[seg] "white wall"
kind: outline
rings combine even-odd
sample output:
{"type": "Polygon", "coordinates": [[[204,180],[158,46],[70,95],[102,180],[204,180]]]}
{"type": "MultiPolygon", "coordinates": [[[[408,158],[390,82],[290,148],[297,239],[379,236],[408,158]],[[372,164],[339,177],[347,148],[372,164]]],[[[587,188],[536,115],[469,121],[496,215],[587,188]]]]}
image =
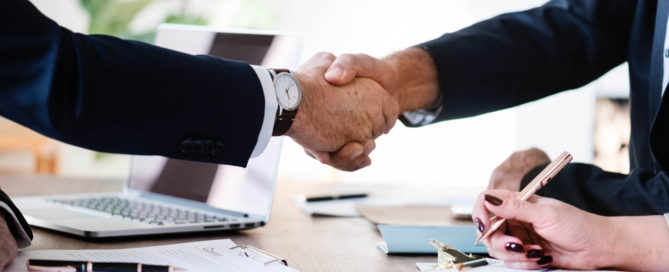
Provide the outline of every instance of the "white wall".
{"type": "MultiPolygon", "coordinates": [[[[537,146],[546,150],[552,157],[564,150],[572,151],[577,161],[591,162],[592,158],[592,122],[594,97],[605,90],[611,90],[618,96],[625,96],[627,91],[626,68],[622,67],[612,75],[576,91],[567,92],[513,109],[496,112],[478,117],[441,123],[418,129],[407,129],[398,123],[391,133],[378,139],[377,148],[372,154],[373,166],[353,173],[340,172],[322,165],[303,154],[302,148],[288,140],[282,156],[280,179],[326,182],[423,183],[447,183],[453,186],[484,187],[492,169],[513,151],[522,148],[537,146]]],[[[206,14],[216,28],[239,25],[240,20],[256,21],[270,29],[302,33],[304,37],[303,61],[318,51],[329,51],[337,54],[362,52],[381,57],[395,51],[439,36],[501,13],[529,8],[543,4],[544,0],[426,0],[418,1],[396,0],[342,0],[334,1],[288,0],[281,1],[261,0],[248,1],[236,0],[194,1],[189,10],[206,14]]],[[[82,31],[88,21],[77,7],[75,0],[32,0],[45,12],[64,25],[82,31]]],[[[142,29],[154,22],[172,0],[154,2],[152,9],[143,12],[142,18],[132,25],[134,29],[142,29]]]]}

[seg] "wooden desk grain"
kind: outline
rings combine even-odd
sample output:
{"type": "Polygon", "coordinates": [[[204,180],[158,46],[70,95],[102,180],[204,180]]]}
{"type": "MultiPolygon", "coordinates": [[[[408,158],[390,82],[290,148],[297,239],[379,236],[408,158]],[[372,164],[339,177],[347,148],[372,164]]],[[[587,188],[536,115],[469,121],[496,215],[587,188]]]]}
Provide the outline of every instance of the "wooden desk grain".
{"type": "MultiPolygon", "coordinates": [[[[237,232],[217,232],[163,236],[137,237],[96,241],[87,241],[79,238],[41,229],[34,229],[35,237],[33,243],[28,249],[111,249],[160,245],[204,240],[229,238],[239,244],[249,244],[276,254],[285,258],[290,266],[305,272],[315,271],[416,271],[415,262],[436,262],[436,256],[387,256],[377,249],[376,243],[382,239],[375,226],[363,218],[311,217],[300,211],[290,198],[301,193],[311,194],[362,191],[370,192],[374,195],[424,195],[434,194],[444,188],[404,186],[364,186],[279,182],[270,220],[265,227],[237,232]]],[[[112,192],[121,190],[123,182],[119,180],[97,180],[54,178],[35,176],[18,176],[16,177],[0,177],[0,187],[11,196],[89,192],[98,191],[112,192]]]]}

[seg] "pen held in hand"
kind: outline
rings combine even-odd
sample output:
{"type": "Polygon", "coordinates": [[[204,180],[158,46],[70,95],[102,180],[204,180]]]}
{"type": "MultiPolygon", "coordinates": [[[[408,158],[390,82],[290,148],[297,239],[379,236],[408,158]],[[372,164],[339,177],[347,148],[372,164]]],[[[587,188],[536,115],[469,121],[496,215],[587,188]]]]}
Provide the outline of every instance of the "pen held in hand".
{"type": "MultiPolygon", "coordinates": [[[[572,155],[565,151],[547,166],[518,194],[517,199],[524,201],[530,198],[538,190],[544,186],[573,159],[572,155]]],[[[488,237],[493,233],[505,222],[505,218],[500,218],[493,216],[490,221],[490,228],[478,238],[476,242],[479,243],[488,237]]]]}
{"type": "Polygon", "coordinates": [[[138,263],[105,262],[76,261],[62,260],[48,260],[30,259],[25,263],[29,271],[48,271],[71,272],[135,272],[169,272],[184,271],[184,269],[167,265],[153,265],[138,263]]]}

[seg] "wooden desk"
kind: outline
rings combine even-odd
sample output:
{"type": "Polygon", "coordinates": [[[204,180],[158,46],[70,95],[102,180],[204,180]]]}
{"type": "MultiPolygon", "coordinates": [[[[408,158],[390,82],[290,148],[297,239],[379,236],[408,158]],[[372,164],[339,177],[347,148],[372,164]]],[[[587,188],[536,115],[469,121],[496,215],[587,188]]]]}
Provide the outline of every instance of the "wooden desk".
{"type": "MultiPolygon", "coordinates": [[[[374,195],[392,196],[397,195],[433,195],[448,191],[443,188],[431,186],[365,186],[279,182],[270,221],[266,226],[258,229],[229,233],[220,233],[188,234],[118,239],[106,241],[88,241],[41,229],[34,229],[35,237],[33,243],[28,249],[110,249],[158,245],[214,239],[230,238],[238,244],[249,244],[276,254],[285,258],[290,266],[305,272],[314,271],[416,271],[415,262],[436,262],[436,256],[387,256],[377,249],[376,243],[382,239],[374,224],[362,218],[310,217],[301,211],[289,198],[302,192],[308,194],[360,191],[370,192],[374,195]]],[[[102,191],[107,192],[120,191],[122,187],[122,180],[97,180],[69,179],[33,176],[19,176],[17,177],[0,177],[0,187],[11,196],[102,191]]]]}

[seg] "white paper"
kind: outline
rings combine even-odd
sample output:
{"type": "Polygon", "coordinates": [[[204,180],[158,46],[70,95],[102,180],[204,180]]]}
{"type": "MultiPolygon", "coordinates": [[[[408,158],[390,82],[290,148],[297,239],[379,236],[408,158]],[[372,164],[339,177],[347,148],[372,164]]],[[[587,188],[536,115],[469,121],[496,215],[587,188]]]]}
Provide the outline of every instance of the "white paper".
{"type": "Polygon", "coordinates": [[[285,266],[279,262],[275,262],[265,265],[256,262],[251,259],[237,255],[228,250],[236,245],[231,239],[222,239],[206,241],[149,247],[111,250],[32,250],[20,251],[16,259],[5,271],[13,272],[28,271],[26,267],[26,260],[32,259],[77,260],[82,260],[96,262],[137,262],[146,264],[169,265],[185,269],[189,272],[276,272],[287,271],[294,272],[298,270],[285,266]]]}
{"type": "MultiPolygon", "coordinates": [[[[516,269],[510,268],[505,266],[504,262],[498,259],[486,258],[486,261],[490,264],[483,266],[481,266],[466,270],[466,271],[471,272],[487,272],[485,271],[494,272],[518,272],[535,271],[539,270],[526,270],[516,269]]],[[[438,269],[438,263],[431,263],[417,262],[416,265],[417,269],[422,272],[436,272],[455,271],[459,271],[455,268],[449,269],[438,269]]],[[[555,270],[546,270],[544,269],[540,271],[563,272],[586,272],[579,270],[563,270],[559,269],[555,270]]],[[[612,272],[616,272],[611,270],[596,270],[599,272],[605,271],[612,272]]]]}
{"type": "Polygon", "coordinates": [[[356,208],[356,204],[360,203],[368,205],[387,206],[418,205],[472,205],[477,198],[471,197],[428,198],[417,198],[377,197],[371,197],[333,200],[312,202],[306,202],[304,195],[298,195],[292,198],[294,203],[304,212],[311,215],[346,217],[355,217],[360,215],[356,208]]]}

